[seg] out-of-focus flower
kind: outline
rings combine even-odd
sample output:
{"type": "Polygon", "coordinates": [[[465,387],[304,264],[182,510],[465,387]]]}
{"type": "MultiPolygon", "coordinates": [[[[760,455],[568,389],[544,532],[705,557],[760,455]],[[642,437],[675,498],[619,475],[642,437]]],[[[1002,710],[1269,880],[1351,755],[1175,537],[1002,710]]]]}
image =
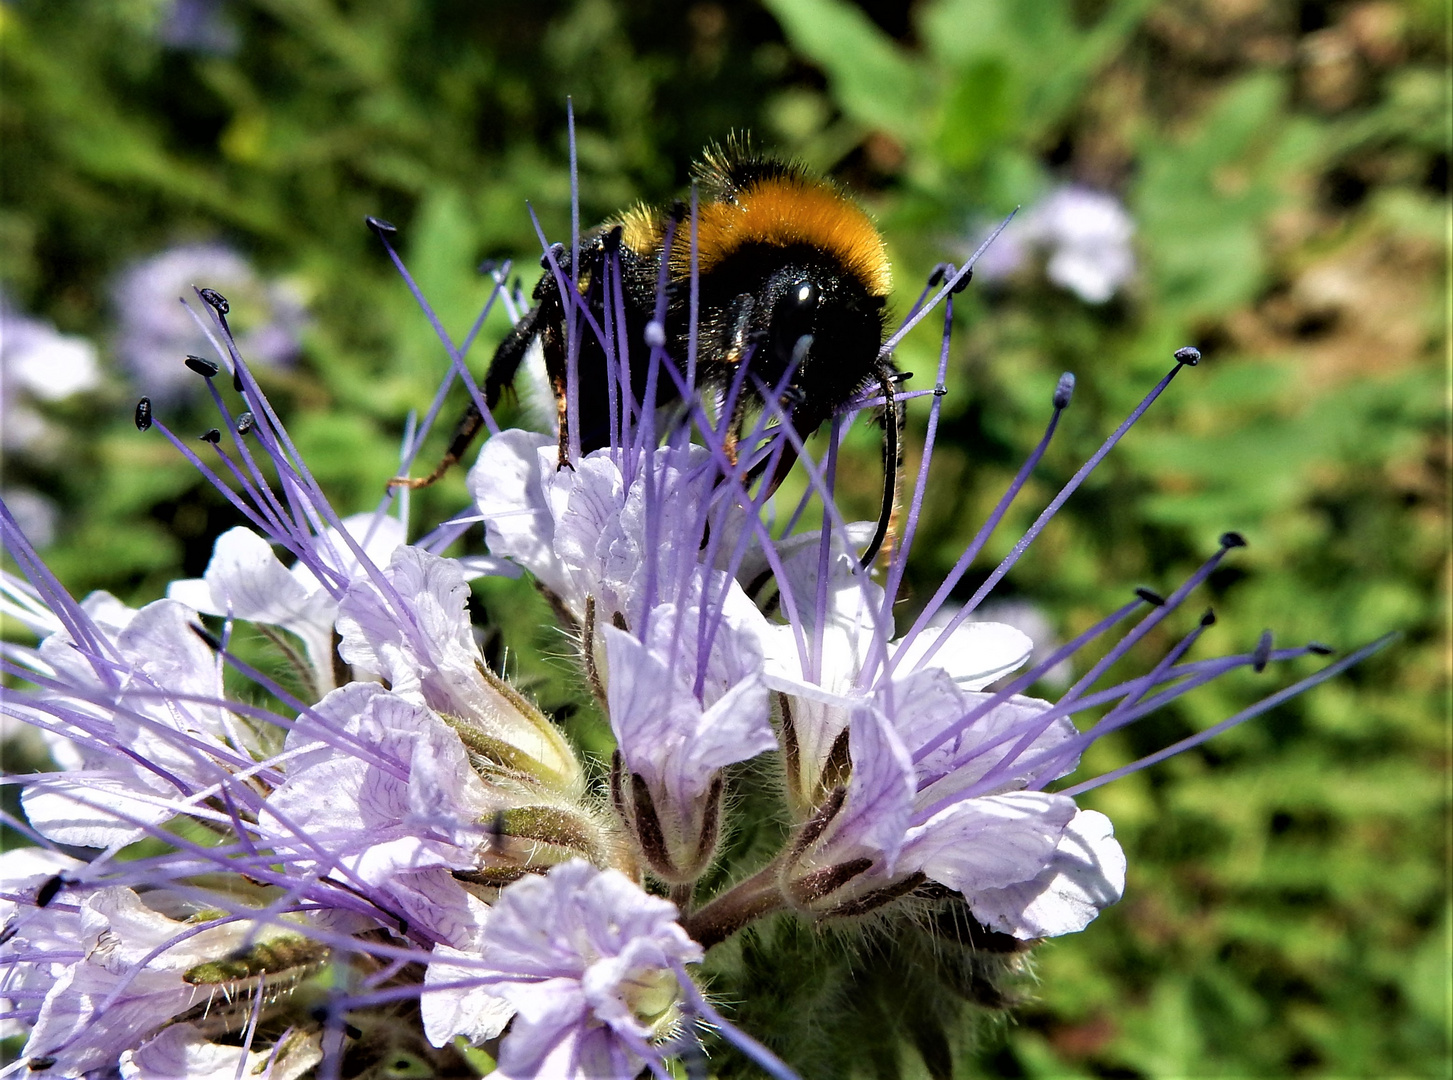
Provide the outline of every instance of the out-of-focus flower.
{"type": "Polygon", "coordinates": [[[47,547],[53,542],[60,511],[53,501],[28,488],[16,487],[0,488],[0,497],[10,509],[22,529],[38,549],[47,547]]]}
{"type": "Polygon", "coordinates": [[[162,404],[196,387],[197,379],[184,365],[186,355],[197,355],[230,368],[231,362],[215,331],[206,333],[180,300],[193,300],[195,287],[213,288],[235,306],[233,331],[239,349],[251,364],[279,367],[291,364],[298,355],[307,316],[300,296],[285,283],[265,281],[239,253],[219,243],[182,244],[135,263],[122,273],[113,286],[113,302],[120,320],[116,346],[119,358],[138,388],[162,404]]]}
{"type": "Polygon", "coordinates": [[[84,337],[60,334],[52,323],[22,314],[0,293],[0,447],[9,450],[33,448],[47,436],[47,423],[33,407],[35,403],[56,401],[96,387],[101,379],[95,346],[84,337]]]}
{"type": "Polygon", "coordinates": [[[228,56],[235,54],[240,45],[240,34],[231,12],[229,0],[171,0],[157,31],[158,39],[171,48],[209,55],[228,56]]]}
{"type": "Polygon", "coordinates": [[[1111,298],[1135,273],[1135,257],[1131,243],[1136,225],[1122,204],[1112,195],[1079,184],[1061,186],[1014,218],[976,264],[975,272],[981,280],[992,281],[1014,275],[1034,253],[1045,256],[1045,273],[1051,282],[1076,294],[1088,304],[1102,304],[1111,298]]]}

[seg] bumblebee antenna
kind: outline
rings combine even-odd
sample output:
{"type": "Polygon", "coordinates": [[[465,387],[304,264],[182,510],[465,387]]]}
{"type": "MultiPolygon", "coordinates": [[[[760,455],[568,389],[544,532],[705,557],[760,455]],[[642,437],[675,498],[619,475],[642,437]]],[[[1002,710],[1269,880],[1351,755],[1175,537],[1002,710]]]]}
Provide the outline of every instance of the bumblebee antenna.
{"type": "Polygon", "coordinates": [[[866,570],[871,567],[883,546],[898,515],[898,494],[901,488],[899,481],[903,468],[902,438],[904,423],[904,412],[896,397],[896,382],[899,374],[889,361],[884,360],[875,370],[885,399],[883,454],[884,481],[879,517],[875,534],[859,560],[860,566],[866,570]]]}

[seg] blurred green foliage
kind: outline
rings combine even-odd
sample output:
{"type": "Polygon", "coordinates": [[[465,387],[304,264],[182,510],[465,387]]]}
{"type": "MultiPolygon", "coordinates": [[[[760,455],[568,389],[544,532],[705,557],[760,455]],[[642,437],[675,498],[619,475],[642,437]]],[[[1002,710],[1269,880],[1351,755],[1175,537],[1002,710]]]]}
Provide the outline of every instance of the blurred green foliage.
{"type": "MultiPolygon", "coordinates": [[[[767,0],[761,6],[614,0],[545,3],[402,0],[21,0],[0,7],[0,280],[13,303],[110,348],[116,321],[108,284],[134,260],[184,241],[223,239],[306,297],[311,314],[301,365],[262,376],[313,468],[345,511],[372,506],[393,466],[406,412],[427,406],[446,358],[361,221],[369,213],[397,222],[410,267],[452,333],[463,334],[488,292],[478,261],[508,255],[530,270],[539,249],[526,199],[551,240],[570,230],[564,96],[575,103],[583,220],[679,191],[701,146],[738,128],[843,179],[877,212],[893,252],[903,312],[935,261],[964,258],[990,223],[1069,180],[1118,194],[1136,222],[1137,274],[1109,303],[1088,305],[1030,267],[958,297],[945,414],[905,607],[930,594],[1039,434],[1060,371],[1079,375],[1077,399],[1032,487],[962,588],[965,599],[1037,511],[1190,342],[1205,352],[1053,522],[1010,579],[1009,594],[1039,606],[1063,636],[1082,630],[1139,584],[1171,588],[1233,527],[1252,541],[1208,586],[1219,616],[1206,647],[1242,651],[1269,625],[1285,643],[1317,637],[1343,649],[1397,629],[1397,644],[1347,676],[1204,747],[1086,797],[1113,818],[1131,861],[1126,899],[1079,936],[1041,947],[1027,1003],[1001,1023],[956,1010],[967,977],[930,927],[856,951],[775,924],[713,959],[718,986],[750,1029],[774,1036],[773,1008],[813,1017],[816,1041],[783,1047],[808,1076],[1445,1076],[1449,1074],[1448,390],[1446,356],[1449,117],[1446,4],[1288,0],[921,0],[915,3],[767,0]],[[893,958],[942,968],[928,998],[907,995],[893,958]],[[176,18],[200,12],[211,36],[178,37],[176,18]]],[[[135,386],[114,362],[102,390],[45,408],[67,437],[9,454],[4,483],[47,493],[63,523],[46,556],[70,587],[152,600],[173,577],[198,574],[232,513],[165,444],[130,428],[135,386]]],[[[478,593],[517,674],[586,738],[573,688],[539,629],[548,616],[526,584],[497,582],[478,593]]],[[[1267,691],[1250,675],[1211,686],[1173,712],[1096,745],[1085,768],[1107,770],[1231,714],[1267,691]]],[[[874,507],[876,435],[865,427],[851,437],[842,495],[860,513],[874,507]]],[[[925,324],[898,351],[920,387],[937,364],[938,330],[925,324]]],[[[416,521],[433,522],[465,502],[459,476],[415,499],[416,521]]],[[[181,431],[212,426],[194,402],[165,415],[181,431]]],[[[476,367],[507,328],[502,311],[485,326],[476,367]]]]}

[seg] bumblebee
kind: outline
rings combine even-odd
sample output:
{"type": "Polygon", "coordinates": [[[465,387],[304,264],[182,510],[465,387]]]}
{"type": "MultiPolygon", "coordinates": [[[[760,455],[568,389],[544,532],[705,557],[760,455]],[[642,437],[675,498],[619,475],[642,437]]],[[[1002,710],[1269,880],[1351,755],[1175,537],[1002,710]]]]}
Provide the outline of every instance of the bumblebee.
{"type": "MultiPolygon", "coordinates": [[[[894,513],[903,419],[894,395],[900,374],[883,351],[891,270],[881,235],[866,213],[832,183],[799,166],[753,153],[743,139],[707,151],[693,172],[699,196],[694,217],[682,202],[665,211],[639,206],[581,236],[577,257],[558,243],[542,261],[545,271],[533,292],[534,305],[499,346],[484,378],[483,401],[492,410],[537,342],[557,404],[562,466],[567,465],[571,418],[567,406],[568,316],[562,290],[573,282],[598,328],[623,319],[632,397],[640,400],[650,372],[651,336],[684,377],[693,351],[692,274],[697,282],[694,379],[697,392],[724,396],[736,380],[741,387],[727,429],[727,451],[732,460],[748,414],[774,392],[804,439],[856,397],[878,389],[884,400],[884,489],[878,529],[861,562],[867,567],[877,555],[894,513]],[[664,302],[663,318],[648,336],[648,328],[657,317],[658,295],[664,302]],[[604,288],[619,267],[619,293],[604,288]]],[[[597,332],[585,328],[576,343],[576,433],[583,453],[607,445],[611,429],[611,364],[597,332]]],[[[428,478],[394,481],[416,487],[430,484],[463,455],[483,421],[472,404],[439,468],[428,478]]],[[[668,405],[680,397],[676,380],[660,374],[656,382],[656,405],[668,405]]],[[[789,444],[767,484],[775,491],[797,457],[789,444]]]]}

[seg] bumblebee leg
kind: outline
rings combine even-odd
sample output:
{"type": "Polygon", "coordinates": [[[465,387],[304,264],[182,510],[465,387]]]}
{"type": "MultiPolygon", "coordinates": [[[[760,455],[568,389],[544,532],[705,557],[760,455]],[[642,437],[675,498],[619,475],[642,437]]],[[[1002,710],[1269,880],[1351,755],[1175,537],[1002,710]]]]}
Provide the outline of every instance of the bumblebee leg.
{"type": "Polygon", "coordinates": [[[723,450],[731,466],[736,467],[738,460],[740,442],[745,423],[749,403],[744,394],[738,396],[738,400],[734,406],[730,421],[727,427],[723,444],[723,450]]]}
{"type": "Polygon", "coordinates": [[[557,408],[557,421],[559,434],[558,445],[557,471],[572,466],[569,457],[568,391],[566,377],[557,375],[551,380],[557,408]]]}
{"type": "Polygon", "coordinates": [[[893,542],[897,535],[897,519],[899,515],[899,494],[902,488],[904,411],[895,397],[897,371],[886,361],[877,369],[878,380],[885,397],[883,456],[884,482],[878,523],[874,536],[860,558],[860,565],[867,570],[877,558],[881,550],[885,558],[891,558],[893,542]]]}
{"type": "MultiPolygon", "coordinates": [[[[494,355],[484,381],[483,394],[486,406],[492,410],[497,406],[505,388],[511,385],[536,334],[540,308],[536,307],[526,314],[501,343],[494,355]]],[[[428,476],[420,478],[394,477],[387,484],[388,488],[404,487],[415,490],[431,486],[444,476],[450,468],[461,460],[483,425],[483,416],[472,400],[456,426],[448,449],[438,465],[428,476]]]]}
{"type": "Polygon", "coordinates": [[[431,486],[443,477],[453,465],[459,462],[483,424],[483,416],[471,401],[457,425],[448,450],[432,473],[422,478],[394,477],[387,484],[388,489],[403,487],[415,490],[431,486]]]}

